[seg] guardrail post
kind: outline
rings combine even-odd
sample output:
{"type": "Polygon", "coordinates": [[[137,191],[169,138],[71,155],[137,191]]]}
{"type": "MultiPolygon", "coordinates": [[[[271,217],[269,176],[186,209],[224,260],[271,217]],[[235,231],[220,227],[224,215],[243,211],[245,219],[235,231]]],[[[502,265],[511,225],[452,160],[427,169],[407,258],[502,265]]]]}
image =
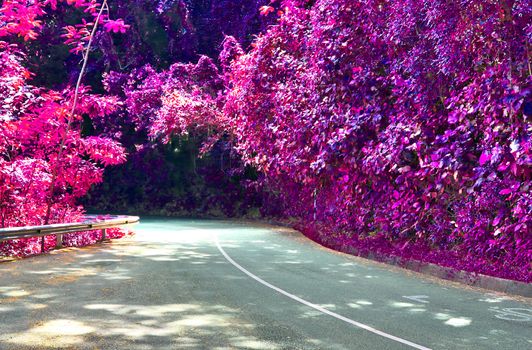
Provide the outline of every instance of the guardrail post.
{"type": "Polygon", "coordinates": [[[56,234],[56,248],[58,249],[63,247],[63,235],[61,234],[56,234]]]}
{"type": "Polygon", "coordinates": [[[102,241],[106,240],[106,230],[105,228],[101,230],[101,241],[102,241]]]}

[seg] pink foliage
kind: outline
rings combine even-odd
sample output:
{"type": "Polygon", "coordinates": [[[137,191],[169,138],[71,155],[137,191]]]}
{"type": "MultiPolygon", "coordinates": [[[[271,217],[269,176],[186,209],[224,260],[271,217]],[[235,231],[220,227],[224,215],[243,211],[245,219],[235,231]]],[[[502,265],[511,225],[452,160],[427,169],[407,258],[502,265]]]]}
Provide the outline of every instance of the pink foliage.
{"type": "MultiPolygon", "coordinates": [[[[226,38],[217,68],[210,59],[203,58],[196,64],[175,64],[169,70],[158,73],[149,66],[122,78],[114,77],[125,93],[128,112],[138,119],[136,125],[167,142],[172,135],[205,134],[220,138],[228,135],[245,161],[259,168],[266,176],[270,189],[282,199],[285,215],[299,217],[311,228],[318,226],[344,243],[468,270],[523,280],[531,280],[532,240],[530,235],[532,222],[530,123],[532,100],[530,61],[531,9],[528,1],[475,2],[350,0],[285,1],[280,6],[278,23],[256,39],[246,54],[234,39],[226,38]]],[[[261,11],[268,15],[272,10],[266,6],[261,11]]],[[[213,142],[210,137],[203,150],[213,142]]]]}
{"type": "Polygon", "coordinates": [[[532,99],[530,62],[531,16],[530,1],[466,2],[430,1],[385,1],[319,0],[311,1],[285,1],[278,23],[255,41],[253,49],[233,62],[225,112],[241,154],[267,174],[271,188],[280,192],[285,201],[285,213],[345,234],[338,238],[359,245],[392,251],[397,255],[437,261],[443,264],[515,279],[531,280],[532,241],[531,150],[531,111],[532,99]]]}
{"type": "Polygon", "coordinates": [[[125,107],[138,131],[147,131],[152,139],[168,142],[172,136],[185,136],[203,140],[201,152],[207,152],[213,144],[223,136],[227,129],[222,109],[223,103],[223,77],[218,68],[209,57],[202,56],[196,64],[175,63],[167,70],[158,73],[150,65],[134,70],[128,75],[121,75],[114,73],[108,74],[104,82],[108,91],[122,90],[125,97],[125,107]]]}
{"type": "MultiPolygon", "coordinates": [[[[72,7],[82,10],[88,14],[89,20],[82,19],[82,23],[65,26],[63,36],[65,39],[65,43],[72,46],[71,52],[80,53],[84,50],[84,46],[89,39],[91,30],[95,24],[94,20],[98,17],[99,10],[102,5],[95,0],[7,0],[2,3],[0,10],[0,38],[14,35],[23,37],[25,41],[36,39],[42,26],[42,22],[39,18],[46,14],[46,9],[56,10],[59,2],[63,2],[72,7]]],[[[111,20],[108,13],[99,18],[103,22],[104,28],[108,31],[118,33],[124,33],[129,26],[121,19],[111,20]]]]}
{"type": "MultiPolygon", "coordinates": [[[[28,83],[31,74],[23,65],[25,56],[16,44],[0,41],[0,227],[8,227],[61,222],[74,222],[80,220],[83,210],[76,203],[76,199],[86,194],[92,185],[101,181],[104,166],[118,164],[125,160],[125,151],[116,141],[105,137],[82,137],[81,126],[83,116],[98,118],[113,112],[118,104],[115,98],[91,94],[88,89],[82,87],[79,91],[79,107],[70,115],[75,90],[70,86],[60,92],[36,87],[28,83]],[[63,145],[63,150],[59,150],[59,145],[63,145]]],[[[26,41],[35,38],[40,24],[38,17],[44,14],[43,8],[49,4],[54,10],[57,2],[27,1],[5,1],[0,11],[0,36],[7,40],[15,36],[22,36],[26,41]]],[[[10,255],[24,255],[37,253],[40,248],[37,238],[0,243],[0,253],[10,255]]],[[[67,3],[85,9],[91,14],[96,10],[95,2],[67,1],[67,3]]],[[[89,239],[93,233],[78,237],[89,239]]],[[[52,243],[47,237],[47,246],[52,243]]]]}
{"type": "Polygon", "coordinates": [[[126,31],[129,27],[129,25],[126,25],[122,19],[117,19],[119,20],[107,20],[105,24],[104,25],[105,30],[109,32],[120,33],[125,33],[126,31]]]}
{"type": "MultiPolygon", "coordinates": [[[[531,188],[532,84],[531,72],[532,8],[530,0],[475,1],[411,0],[384,1],[380,0],[283,0],[259,8],[262,14],[279,20],[255,40],[246,53],[234,38],[226,37],[217,65],[211,58],[201,56],[197,63],[176,63],[161,72],[149,65],[126,72],[109,72],[103,84],[111,96],[100,96],[81,86],[79,106],[74,116],[69,115],[74,90],[55,91],[30,86],[22,52],[16,46],[0,41],[0,211],[3,226],[42,223],[47,208],[52,208],[54,222],[77,219],[82,214],[74,200],[85,194],[91,185],[101,180],[103,167],[124,161],[124,149],[109,137],[83,137],[80,126],[84,115],[103,125],[115,113],[155,141],[169,142],[172,135],[198,140],[203,153],[219,140],[224,140],[264,174],[269,191],[264,209],[300,218],[305,231],[319,239],[321,232],[337,243],[412,259],[435,262],[452,267],[526,281],[532,280],[532,201],[531,188]],[[58,160],[57,144],[64,139],[63,156],[58,160]],[[47,191],[52,180],[58,183],[54,194],[47,191]],[[66,127],[71,116],[73,128],[66,127]]],[[[57,1],[4,0],[0,13],[0,38],[20,37],[29,41],[38,36],[45,7],[56,8],[57,1]]],[[[66,27],[64,37],[74,52],[84,52],[100,6],[93,0],[66,0],[67,4],[87,12],[82,23],[66,27]]],[[[123,33],[128,27],[121,19],[111,20],[107,12],[100,18],[107,33],[123,33]]]]}
{"type": "Polygon", "coordinates": [[[42,23],[38,18],[44,14],[44,3],[39,1],[25,0],[7,0],[2,2],[2,6],[0,9],[0,22],[2,25],[0,28],[0,37],[4,37],[10,35],[17,35],[22,37],[26,40],[36,39],[37,35],[37,30],[41,27],[42,23]]]}

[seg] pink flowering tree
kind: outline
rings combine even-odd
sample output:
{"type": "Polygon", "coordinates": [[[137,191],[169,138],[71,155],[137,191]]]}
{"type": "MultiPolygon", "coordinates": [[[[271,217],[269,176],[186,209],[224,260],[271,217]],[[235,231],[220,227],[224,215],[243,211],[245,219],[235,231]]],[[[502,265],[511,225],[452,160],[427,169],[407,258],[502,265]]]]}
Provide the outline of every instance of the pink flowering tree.
{"type": "MultiPolygon", "coordinates": [[[[17,43],[17,37],[22,37],[25,41],[34,40],[39,34],[42,23],[39,18],[45,14],[45,10],[56,10],[56,1],[20,1],[4,1],[0,13],[0,92],[2,92],[0,105],[0,223],[2,227],[73,221],[78,220],[84,211],[76,203],[76,199],[84,195],[94,183],[101,181],[104,166],[119,164],[125,160],[124,150],[115,140],[105,137],[84,137],[81,127],[83,117],[98,119],[114,111],[119,104],[115,98],[91,94],[89,88],[81,84],[83,68],[76,87],[67,87],[60,91],[41,88],[30,84],[31,72],[24,66],[25,60],[24,48],[17,43]]],[[[65,28],[66,43],[74,47],[73,51],[82,53],[85,66],[90,52],[90,42],[100,20],[109,31],[126,27],[122,22],[111,21],[105,13],[106,1],[101,6],[95,2],[71,2],[67,4],[83,10],[92,21],[84,21],[78,29],[79,36],[73,35],[71,28],[65,28]]],[[[31,254],[40,251],[35,238],[4,243],[0,244],[0,251],[5,254],[31,254]]]]}

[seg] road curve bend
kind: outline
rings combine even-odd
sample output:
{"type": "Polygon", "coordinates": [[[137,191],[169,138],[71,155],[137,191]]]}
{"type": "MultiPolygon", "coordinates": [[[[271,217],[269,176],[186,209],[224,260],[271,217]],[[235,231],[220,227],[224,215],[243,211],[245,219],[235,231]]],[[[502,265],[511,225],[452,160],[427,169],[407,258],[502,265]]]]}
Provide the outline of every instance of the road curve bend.
{"type": "Polygon", "coordinates": [[[527,349],[532,349],[532,302],[528,299],[517,299],[453,284],[322,248],[295,231],[284,228],[225,221],[143,218],[134,237],[105,244],[77,249],[65,249],[30,259],[0,264],[0,350],[51,349],[289,349],[527,349]]]}

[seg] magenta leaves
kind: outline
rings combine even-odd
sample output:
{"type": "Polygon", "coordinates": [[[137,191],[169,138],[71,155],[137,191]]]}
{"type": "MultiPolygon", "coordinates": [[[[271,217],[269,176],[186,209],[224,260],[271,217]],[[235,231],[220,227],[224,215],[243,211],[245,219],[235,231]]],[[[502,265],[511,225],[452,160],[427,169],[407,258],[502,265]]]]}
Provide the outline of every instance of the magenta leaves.
{"type": "Polygon", "coordinates": [[[278,23],[255,41],[253,49],[233,62],[225,111],[242,156],[266,173],[270,184],[285,200],[285,213],[330,228],[326,233],[351,244],[464,269],[528,281],[532,279],[532,254],[531,139],[530,112],[525,112],[532,99],[530,61],[530,33],[531,9],[529,1],[456,3],[443,1],[319,1],[313,2],[286,1],[278,23]]]}
{"type": "MultiPolygon", "coordinates": [[[[56,1],[5,1],[0,11],[0,38],[7,41],[0,41],[0,83],[1,101],[0,114],[0,227],[7,227],[62,222],[73,222],[79,220],[84,210],[76,204],[76,199],[85,195],[92,185],[101,181],[104,166],[119,164],[125,160],[125,151],[116,141],[108,137],[82,137],[82,122],[84,117],[97,119],[114,112],[119,104],[116,98],[91,94],[88,88],[81,86],[77,89],[69,87],[59,91],[36,87],[27,82],[32,75],[24,66],[25,56],[17,42],[16,35],[28,40],[35,39],[42,24],[38,18],[45,14],[44,10],[48,5],[53,12],[58,5],[56,1]],[[77,108],[72,112],[75,96],[80,100],[77,108]]],[[[0,253],[11,255],[23,255],[36,253],[40,246],[35,238],[0,244],[0,253]]],[[[83,47],[91,34],[86,28],[95,24],[83,21],[77,32],[67,28],[67,43],[83,47]]],[[[67,0],[67,4],[83,10],[91,17],[98,18],[95,14],[101,9],[97,2],[73,1],[67,0]]]]}
{"type": "MultiPolygon", "coordinates": [[[[245,163],[258,168],[268,192],[263,196],[264,212],[296,217],[307,223],[309,232],[317,227],[337,243],[440,264],[456,268],[526,281],[532,280],[531,124],[532,106],[531,72],[532,8],[530,0],[457,2],[438,0],[355,1],[351,0],[287,0],[252,4],[261,18],[278,19],[244,51],[235,38],[226,37],[218,61],[200,55],[197,63],[176,63],[163,70],[143,63],[144,55],[126,61],[137,67],[107,74],[104,81],[108,96],[92,94],[88,88],[80,85],[78,106],[72,116],[73,89],[54,91],[28,85],[30,74],[23,64],[25,56],[17,47],[3,41],[0,48],[1,181],[2,225],[15,225],[37,222],[43,218],[43,206],[53,198],[53,217],[56,222],[80,214],[74,201],[101,179],[102,167],[124,161],[124,150],[111,137],[121,133],[120,123],[127,124],[152,141],[171,144],[174,137],[190,140],[194,155],[202,155],[221,140],[232,155],[237,150],[245,163]],[[83,118],[90,118],[104,134],[84,138],[81,127],[83,118]],[[52,180],[50,169],[57,169],[57,190],[46,194],[52,180]],[[57,140],[64,140],[64,154],[58,159],[57,140]],[[74,128],[65,127],[70,117],[74,128]]],[[[127,30],[128,26],[122,19],[110,19],[109,10],[90,0],[70,1],[66,3],[84,12],[82,23],[67,25],[64,37],[74,52],[84,52],[97,23],[108,33],[101,42],[114,49],[112,36],[127,30]]],[[[38,36],[45,9],[60,6],[56,1],[4,1],[0,16],[0,38],[21,37],[28,41],[38,36]]],[[[172,7],[181,14],[187,11],[184,1],[172,7]]],[[[184,31],[190,32],[189,17],[183,16],[184,31]]],[[[164,2],[157,9],[166,9],[172,6],[164,2]]],[[[117,52],[106,52],[106,58],[115,57],[117,52]]]]}

